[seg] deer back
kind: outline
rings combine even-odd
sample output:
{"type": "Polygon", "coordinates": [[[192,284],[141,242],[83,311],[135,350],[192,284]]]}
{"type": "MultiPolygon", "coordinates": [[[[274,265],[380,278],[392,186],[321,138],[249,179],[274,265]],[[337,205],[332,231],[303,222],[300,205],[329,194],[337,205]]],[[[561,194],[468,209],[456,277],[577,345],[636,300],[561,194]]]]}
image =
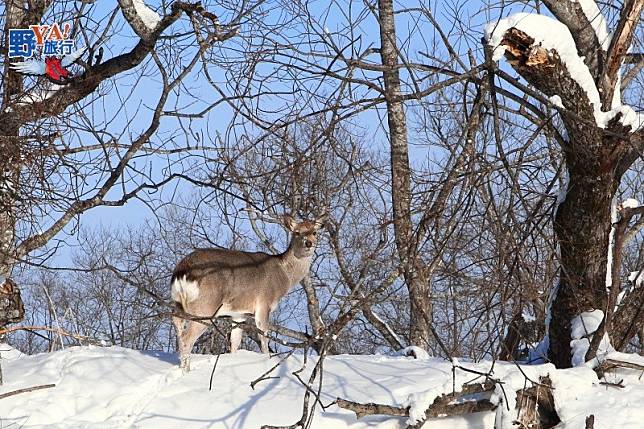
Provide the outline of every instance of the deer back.
{"type": "Polygon", "coordinates": [[[287,293],[292,285],[290,276],[285,272],[282,260],[283,255],[271,255],[261,252],[250,252],[222,249],[198,249],[182,260],[177,266],[173,274],[173,280],[184,278],[189,281],[195,282],[199,290],[199,296],[194,305],[201,308],[203,312],[214,311],[221,305],[223,310],[237,312],[253,312],[256,305],[261,303],[273,307],[282,296],[287,293]]]}

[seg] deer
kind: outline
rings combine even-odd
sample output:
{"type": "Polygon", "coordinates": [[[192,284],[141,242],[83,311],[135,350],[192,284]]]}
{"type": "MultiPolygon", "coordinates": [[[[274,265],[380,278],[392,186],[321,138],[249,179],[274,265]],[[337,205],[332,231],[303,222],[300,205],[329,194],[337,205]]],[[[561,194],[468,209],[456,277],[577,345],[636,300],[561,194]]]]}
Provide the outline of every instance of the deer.
{"type": "Polygon", "coordinates": [[[297,222],[289,215],[283,215],[279,221],[291,234],[289,246],[283,253],[273,254],[218,248],[196,249],[177,264],[171,279],[171,297],[181,314],[172,315],[176,331],[181,370],[185,373],[190,372],[190,353],[196,341],[207,327],[203,321],[213,318],[230,317],[234,323],[230,336],[230,352],[235,353],[239,348],[243,335],[243,328],[239,325],[250,316],[254,316],[256,327],[265,334],[260,336],[261,353],[269,354],[267,331],[269,327],[269,318],[279,301],[308,274],[317,244],[317,233],[323,226],[327,218],[326,213],[316,219],[297,222]]]}

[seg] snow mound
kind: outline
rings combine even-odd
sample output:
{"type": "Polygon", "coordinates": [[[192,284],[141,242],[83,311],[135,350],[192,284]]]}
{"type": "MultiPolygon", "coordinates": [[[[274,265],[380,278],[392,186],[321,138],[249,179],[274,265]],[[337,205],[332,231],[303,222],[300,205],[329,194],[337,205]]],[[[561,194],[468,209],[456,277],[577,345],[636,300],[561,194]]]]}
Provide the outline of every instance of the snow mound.
{"type": "MultiPolygon", "coordinates": [[[[262,425],[289,425],[299,420],[305,389],[292,373],[303,366],[303,356],[294,355],[285,360],[272,375],[277,377],[262,381],[251,388],[250,383],[279,362],[278,358],[245,351],[220,356],[210,391],[209,380],[215,356],[193,355],[193,371],[182,376],[175,354],[144,352],[121,348],[73,347],[59,352],[1,360],[5,383],[0,389],[0,394],[38,385],[56,383],[55,387],[7,397],[0,400],[0,414],[3,427],[42,428],[183,428],[258,428],[262,425]]],[[[492,375],[503,382],[492,397],[495,402],[508,400],[509,412],[504,403],[494,412],[484,412],[462,417],[429,419],[424,428],[445,429],[492,429],[498,412],[508,428],[515,416],[513,391],[525,387],[527,374],[533,381],[546,374],[553,382],[557,410],[566,427],[582,427],[586,416],[594,414],[596,427],[639,428],[644,417],[644,380],[619,374],[625,386],[622,390],[603,387],[589,366],[558,371],[551,365],[520,366],[502,362],[471,363],[463,359],[460,366],[492,375]]],[[[451,362],[434,358],[414,359],[404,357],[339,355],[325,359],[321,401],[328,405],[338,397],[364,403],[371,402],[400,406],[412,406],[412,420],[422,420],[424,408],[436,397],[466,382],[477,383],[485,379],[457,368],[453,373],[451,362]]],[[[323,411],[317,406],[312,427],[316,429],[398,429],[406,427],[407,418],[372,416],[357,420],[355,414],[334,405],[323,411]]],[[[300,377],[307,379],[317,358],[311,357],[300,377]]],[[[623,361],[624,356],[610,355],[623,361]]]]}
{"type": "Polygon", "coordinates": [[[430,357],[427,351],[420,347],[414,346],[409,346],[402,349],[397,353],[402,356],[412,357],[416,359],[429,359],[430,357]]]}
{"type": "MultiPolygon", "coordinates": [[[[16,349],[5,343],[0,343],[0,364],[1,364],[7,361],[12,361],[24,356],[23,353],[16,349]]],[[[0,280],[2,280],[1,275],[0,280]]]]}
{"type": "MultiPolygon", "coordinates": [[[[571,343],[570,341],[572,355],[571,362],[573,366],[581,366],[586,364],[585,357],[590,345],[592,335],[598,328],[604,317],[603,311],[599,310],[595,310],[582,313],[571,321],[571,343]]],[[[597,358],[588,364],[592,366],[596,364],[603,359],[605,355],[615,351],[611,344],[609,336],[605,332],[597,351],[597,358]]]]}

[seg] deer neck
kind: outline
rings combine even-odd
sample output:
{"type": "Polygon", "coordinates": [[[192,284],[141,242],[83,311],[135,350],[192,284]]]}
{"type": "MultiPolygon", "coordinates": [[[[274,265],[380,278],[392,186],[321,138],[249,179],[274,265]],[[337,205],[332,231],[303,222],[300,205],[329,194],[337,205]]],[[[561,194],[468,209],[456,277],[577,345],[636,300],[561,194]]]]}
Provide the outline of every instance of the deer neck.
{"type": "Polygon", "coordinates": [[[282,268],[289,279],[289,290],[293,287],[305,277],[309,271],[311,264],[313,255],[303,256],[298,257],[292,245],[282,256],[280,263],[282,268]]]}

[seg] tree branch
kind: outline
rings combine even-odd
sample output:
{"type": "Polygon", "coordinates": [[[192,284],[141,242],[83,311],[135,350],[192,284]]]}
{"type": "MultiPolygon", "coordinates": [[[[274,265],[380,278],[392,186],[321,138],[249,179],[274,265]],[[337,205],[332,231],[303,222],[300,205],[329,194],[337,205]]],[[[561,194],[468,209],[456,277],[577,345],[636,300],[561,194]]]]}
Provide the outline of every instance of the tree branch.
{"type": "Polygon", "coordinates": [[[582,8],[579,2],[555,0],[544,0],[543,2],[558,20],[568,27],[577,47],[580,57],[584,57],[584,62],[588,67],[596,82],[597,80],[606,54],[602,48],[601,41],[599,41],[592,25],[582,8]]]}
{"type": "MultiPolygon", "coordinates": [[[[69,84],[60,89],[51,97],[40,102],[29,104],[16,104],[11,110],[0,113],[0,122],[5,128],[9,125],[21,125],[44,118],[59,115],[69,106],[81,100],[93,92],[101,83],[107,79],[138,66],[154,49],[156,41],[160,38],[163,32],[180,18],[184,12],[190,14],[202,10],[198,3],[174,2],[170,14],[163,17],[154,30],[142,37],[133,49],[128,52],[112,58],[104,62],[91,67],[69,84]]],[[[212,42],[224,41],[232,37],[237,33],[234,29],[226,33],[218,35],[212,38],[212,42]]]]}
{"type": "Polygon", "coordinates": [[[605,110],[610,110],[613,96],[615,91],[619,74],[619,70],[630,46],[639,20],[641,10],[644,5],[644,0],[627,0],[621,10],[619,22],[611,40],[608,52],[605,69],[602,78],[601,86],[604,91],[600,91],[602,105],[605,110]]]}

